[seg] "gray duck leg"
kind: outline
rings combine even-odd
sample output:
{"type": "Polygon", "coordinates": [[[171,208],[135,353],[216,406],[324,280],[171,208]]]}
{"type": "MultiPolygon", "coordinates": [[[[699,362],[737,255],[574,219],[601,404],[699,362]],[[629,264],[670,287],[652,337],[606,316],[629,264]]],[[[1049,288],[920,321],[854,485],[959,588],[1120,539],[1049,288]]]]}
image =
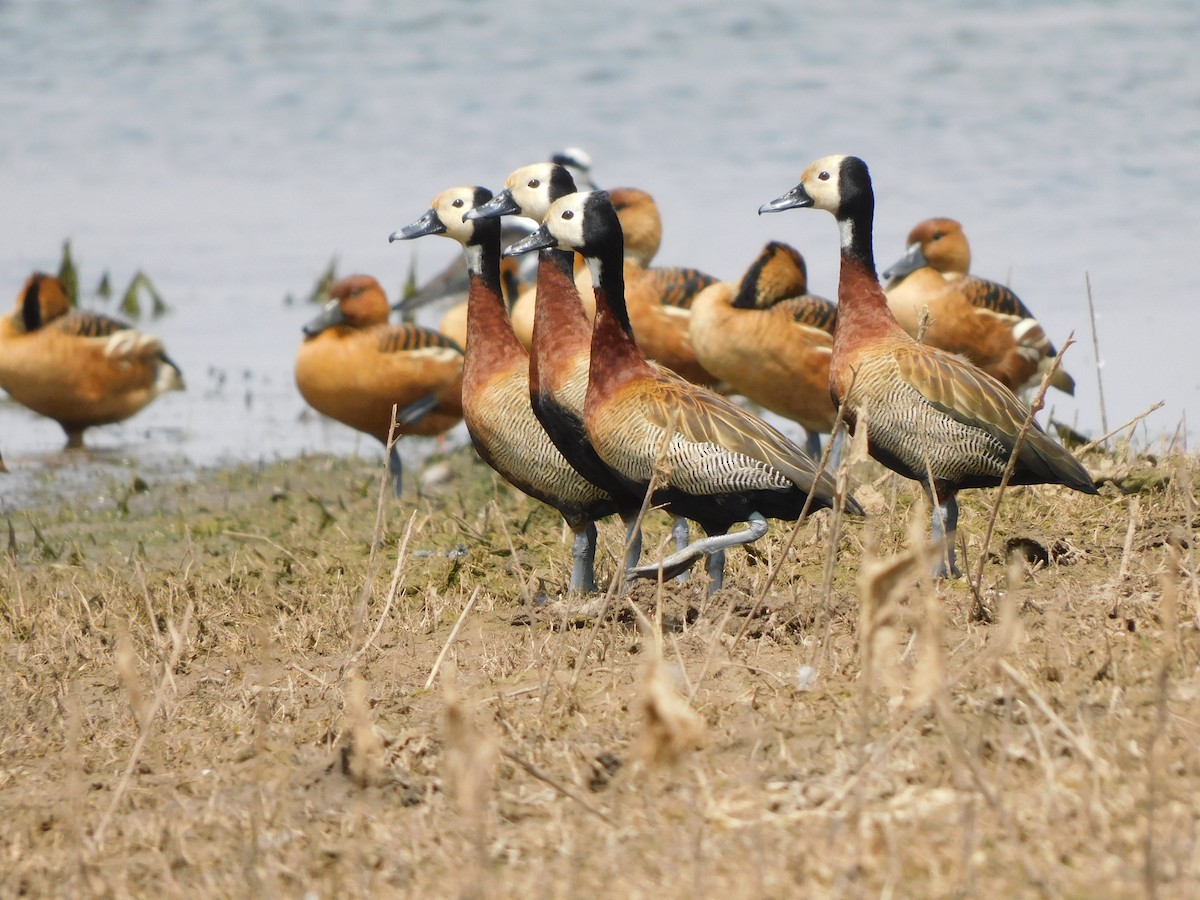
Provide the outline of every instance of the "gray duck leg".
{"type": "Polygon", "coordinates": [[[572,572],[568,590],[572,592],[582,591],[591,593],[597,591],[594,576],[594,564],[597,535],[595,522],[588,522],[583,528],[574,532],[572,551],[572,572]]]}
{"type": "Polygon", "coordinates": [[[939,503],[934,502],[932,513],[932,537],[939,550],[939,558],[931,573],[938,578],[962,578],[962,572],[958,569],[955,559],[955,540],[959,510],[955,494],[951,493],[939,503]]]}
{"type": "Polygon", "coordinates": [[[633,513],[626,516],[622,514],[622,520],[625,525],[626,542],[625,569],[628,570],[636,566],[640,558],[642,547],[642,534],[641,529],[637,527],[637,513],[633,513]]]}
{"type": "Polygon", "coordinates": [[[392,478],[394,496],[399,497],[402,493],[402,463],[397,444],[393,444],[388,455],[388,466],[389,472],[392,478]]]}
{"type": "Polygon", "coordinates": [[[728,548],[752,542],[763,536],[768,531],[768,522],[762,514],[755,512],[748,517],[749,527],[737,532],[707,536],[694,542],[657,563],[631,568],[626,574],[631,578],[657,578],[661,569],[663,579],[668,579],[688,570],[700,557],[708,557],[707,569],[711,579],[710,594],[723,584],[724,551],[728,548]]]}
{"type": "MultiPolygon", "coordinates": [[[[672,527],[672,533],[676,551],[682,551],[688,546],[689,540],[689,525],[687,519],[680,517],[676,517],[673,522],[672,527]]],[[[686,582],[690,572],[686,570],[675,576],[675,581],[681,584],[686,582]]]]}

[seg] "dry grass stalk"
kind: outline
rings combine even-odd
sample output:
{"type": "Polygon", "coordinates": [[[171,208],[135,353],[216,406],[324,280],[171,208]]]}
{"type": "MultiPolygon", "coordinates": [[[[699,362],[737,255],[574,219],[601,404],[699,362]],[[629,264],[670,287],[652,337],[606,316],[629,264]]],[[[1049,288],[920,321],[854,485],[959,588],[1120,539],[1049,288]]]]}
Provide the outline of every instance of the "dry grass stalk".
{"type": "Polygon", "coordinates": [[[443,684],[444,703],[442,712],[443,734],[445,746],[445,783],[454,799],[475,853],[475,863],[472,881],[477,889],[487,869],[487,805],[492,788],[497,753],[494,741],[474,723],[474,711],[458,688],[457,668],[452,663],[447,666],[443,684]]]}
{"type": "Polygon", "coordinates": [[[407,550],[417,515],[415,510],[410,517],[404,533],[397,546],[397,557],[385,603],[374,629],[371,634],[359,649],[353,655],[347,668],[354,666],[359,662],[379,635],[390,611],[399,588],[403,569],[407,558],[407,550]]]}
{"type": "Polygon", "coordinates": [[[150,625],[154,634],[156,647],[162,643],[162,637],[154,610],[141,561],[135,556],[132,561],[134,570],[137,577],[144,601],[147,615],[150,625]]]}
{"type": "Polygon", "coordinates": [[[1075,343],[1072,332],[1059,350],[1050,367],[1044,375],[1038,390],[1031,403],[1026,417],[1015,441],[995,496],[976,564],[975,574],[971,582],[975,603],[975,616],[987,619],[987,613],[982,598],[981,589],[983,569],[987,559],[988,551],[1004,494],[1015,470],[1021,447],[1033,424],[1036,414],[1043,408],[1045,395],[1050,385],[1050,381],[1060,367],[1064,353],[1075,343]]]}
{"type": "Polygon", "coordinates": [[[930,704],[944,703],[949,707],[949,698],[945,688],[945,669],[943,613],[942,599],[935,591],[925,590],[922,594],[923,615],[917,623],[918,655],[911,680],[908,703],[911,708],[918,709],[930,704]]]}
{"type": "Polygon", "coordinates": [[[1128,577],[1135,535],[1140,519],[1140,502],[1137,496],[1129,497],[1128,508],[1129,512],[1126,531],[1121,558],[1116,579],[1117,584],[1125,582],[1128,577]]]}
{"type": "Polygon", "coordinates": [[[356,670],[347,677],[344,704],[347,724],[346,735],[347,745],[344,758],[344,770],[359,787],[364,788],[380,781],[384,771],[384,742],[371,719],[369,697],[370,687],[356,670]]]}
{"type": "Polygon", "coordinates": [[[634,710],[640,716],[641,728],[636,743],[636,756],[651,766],[674,766],[699,746],[703,739],[704,731],[703,721],[674,685],[660,652],[657,647],[643,672],[641,689],[634,710]]]}
{"type": "Polygon", "coordinates": [[[1006,660],[999,660],[998,665],[1001,672],[1013,682],[1016,687],[1029,702],[1039,710],[1058,732],[1080,755],[1095,771],[1103,773],[1107,768],[1103,761],[1097,756],[1090,740],[1075,733],[1053,709],[1022,673],[1017,670],[1006,660]]]}
{"type": "Polygon", "coordinates": [[[519,590],[523,598],[526,609],[531,621],[536,621],[535,616],[537,607],[534,594],[520,561],[520,556],[508,528],[503,515],[496,504],[492,503],[489,509],[494,520],[498,522],[510,551],[510,569],[516,578],[519,590]]]}
{"type": "Polygon", "coordinates": [[[424,685],[424,690],[431,688],[441,668],[447,654],[467,617],[474,606],[482,587],[476,585],[439,653],[424,685]]]}
{"type": "Polygon", "coordinates": [[[1163,639],[1156,683],[1154,726],[1146,753],[1147,776],[1143,876],[1147,897],[1158,898],[1161,877],[1157,857],[1155,830],[1157,823],[1156,813],[1160,802],[1162,772],[1161,747],[1168,720],[1167,702],[1171,667],[1175,659],[1178,643],[1178,606],[1180,559],[1175,546],[1167,544],[1165,566],[1160,578],[1162,597],[1160,608],[1163,639]]]}
{"type": "Polygon", "coordinates": [[[583,795],[562,783],[537,767],[523,757],[510,750],[502,748],[500,752],[502,756],[517,765],[533,777],[550,787],[560,794],[576,803],[587,812],[611,827],[617,827],[617,823],[605,813],[587,800],[583,795]]]}
{"type": "Polygon", "coordinates": [[[1101,370],[1104,364],[1101,359],[1095,311],[1089,273],[1085,273],[1085,282],[1095,359],[1095,365],[1102,426],[1104,431],[1109,432],[1106,407],[1104,396],[1101,370]]]}
{"type": "Polygon", "coordinates": [[[1114,436],[1124,431],[1132,428],[1151,414],[1165,406],[1165,401],[1158,401],[1143,411],[1116,428],[1103,434],[1099,437],[1074,449],[1071,453],[1078,458],[1089,451],[1099,446],[1114,436]]]}
{"type": "Polygon", "coordinates": [[[138,669],[137,658],[133,648],[127,624],[123,619],[116,622],[117,639],[114,657],[114,664],[119,678],[128,700],[132,717],[140,734],[148,725],[146,717],[148,708],[138,669]]]}
{"type": "Polygon", "coordinates": [[[194,606],[193,599],[189,596],[182,620],[177,627],[169,624],[168,629],[171,642],[171,653],[163,668],[163,673],[153,699],[143,718],[144,724],[131,752],[125,768],[108,804],[93,833],[91,849],[94,854],[102,847],[106,829],[126,791],[151,733],[154,718],[165,702],[167,689],[187,643],[187,634],[190,627],[194,606]]]}
{"type": "Polygon", "coordinates": [[[362,646],[365,627],[368,602],[374,586],[377,552],[381,545],[386,520],[385,515],[389,484],[391,477],[388,461],[400,436],[397,430],[398,405],[394,404],[392,408],[384,462],[380,477],[377,495],[375,520],[365,576],[354,609],[351,632],[351,647],[362,646]]]}
{"type": "Polygon", "coordinates": [[[927,542],[918,534],[912,536],[910,528],[910,538],[916,538],[907,551],[883,559],[877,555],[873,541],[868,542],[861,561],[857,578],[859,598],[859,646],[862,659],[863,687],[866,692],[882,691],[892,698],[899,696],[903,687],[899,672],[899,660],[894,651],[903,615],[901,604],[908,597],[930,556],[927,542]]]}
{"type": "MultiPolygon", "coordinates": [[[[861,408],[857,413],[854,435],[848,452],[844,454],[835,476],[834,504],[830,515],[827,545],[820,593],[821,601],[822,638],[820,646],[820,668],[826,668],[829,659],[832,624],[832,595],[834,574],[846,499],[849,495],[849,473],[851,468],[864,462],[869,457],[868,448],[869,423],[866,410],[861,408]]],[[[853,372],[847,396],[853,389],[857,372],[853,372]]]]}
{"type": "MultiPolygon", "coordinates": [[[[814,497],[813,493],[809,493],[793,526],[780,552],[778,561],[769,568],[768,575],[757,593],[750,611],[745,617],[742,624],[728,648],[728,653],[732,655],[733,650],[746,634],[787,560],[802,527],[807,521],[814,497]]],[[[817,465],[819,470],[825,470],[828,466],[836,440],[845,430],[845,405],[839,404],[832,431],[817,465]]],[[[707,670],[707,659],[705,669],[697,680],[697,687],[707,670]]],[[[715,634],[719,635],[724,633],[724,622],[715,634]]],[[[836,554],[837,546],[835,542],[831,547],[831,553],[836,554]]],[[[692,698],[695,694],[693,689],[692,698]]]]}

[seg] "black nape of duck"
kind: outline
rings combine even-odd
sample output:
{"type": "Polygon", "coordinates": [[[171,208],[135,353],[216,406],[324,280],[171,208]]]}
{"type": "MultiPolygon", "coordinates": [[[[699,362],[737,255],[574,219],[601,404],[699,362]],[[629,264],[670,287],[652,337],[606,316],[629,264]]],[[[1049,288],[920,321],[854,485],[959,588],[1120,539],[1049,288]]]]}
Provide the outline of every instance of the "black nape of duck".
{"type": "Polygon", "coordinates": [[[22,319],[24,330],[32,333],[43,325],[42,319],[40,293],[44,276],[39,273],[31,277],[22,300],[22,319]]]}

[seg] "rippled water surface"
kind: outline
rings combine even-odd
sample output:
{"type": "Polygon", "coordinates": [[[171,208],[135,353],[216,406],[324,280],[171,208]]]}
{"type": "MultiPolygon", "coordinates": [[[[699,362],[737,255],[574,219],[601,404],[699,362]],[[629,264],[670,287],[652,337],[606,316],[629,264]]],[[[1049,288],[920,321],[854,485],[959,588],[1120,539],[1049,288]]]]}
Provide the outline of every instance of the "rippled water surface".
{"type": "MultiPolygon", "coordinates": [[[[508,171],[570,144],[589,150],[602,186],[635,185],[653,192],[662,209],[666,233],[659,259],[735,279],[768,239],[787,239],[806,255],[815,292],[836,294],[837,230],[828,214],[802,211],[758,218],[757,206],[791,187],[808,161],[833,152],[855,153],[870,163],[877,193],[876,254],[881,267],[900,254],[909,227],[932,214],[958,217],[972,240],[974,272],[1012,284],[1058,343],[1077,333],[1066,363],[1080,384],[1076,398],[1052,397],[1055,415],[1097,433],[1101,414],[1084,282],[1090,276],[1097,313],[1108,422],[1116,426],[1160,398],[1168,405],[1146,423],[1151,435],[1173,432],[1186,412],[1200,413],[1193,257],[1200,232],[1200,8],[1191,0],[1145,4],[1089,2],[877,2],[822,4],[684,2],[577,4],[393,3],[97,2],[0,3],[0,282],[11,298],[31,270],[56,268],[61,240],[70,237],[86,289],[107,269],[120,287],[139,266],[152,275],[174,312],[152,323],[189,379],[189,392],[165,396],[135,419],[88,435],[101,459],[188,466],[327,450],[379,453],[371,440],[305,412],[290,373],[301,324],[313,309],[283,299],[304,294],[335,253],[340,273],[371,272],[396,294],[415,255],[418,274],[431,275],[457,254],[457,244],[432,238],[389,247],[386,234],[421,215],[434,193],[458,183],[500,184],[508,171]]],[[[57,425],[1,403],[0,453],[27,474],[57,459],[62,437],[57,425]]]]}

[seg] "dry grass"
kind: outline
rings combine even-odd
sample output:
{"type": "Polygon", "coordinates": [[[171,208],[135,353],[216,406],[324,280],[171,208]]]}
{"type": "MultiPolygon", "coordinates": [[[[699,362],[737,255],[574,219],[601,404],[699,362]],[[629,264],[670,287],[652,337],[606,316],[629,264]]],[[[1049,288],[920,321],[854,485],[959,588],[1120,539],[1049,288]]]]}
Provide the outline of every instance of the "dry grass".
{"type": "MultiPolygon", "coordinates": [[[[732,552],[725,590],[706,600],[699,577],[684,586],[639,584],[596,629],[568,603],[542,602],[566,581],[570,549],[555,515],[514,495],[465,453],[450,458],[457,476],[432,496],[388,501],[373,551],[379,470],[357,460],[312,459],[214,474],[194,485],[160,485],[117,502],[46,496],[11,519],[13,539],[0,564],[0,817],[0,894],[14,895],[669,896],[1190,896],[1200,876],[1200,613],[1194,459],[1087,459],[1134,494],[1108,484],[1098,499],[1051,488],[1009,490],[991,543],[1020,551],[983,567],[984,618],[968,585],[927,583],[926,513],[914,487],[868,466],[859,494],[872,518],[841,523],[838,561],[823,591],[830,516],[818,513],[787,546],[789,528],[779,525],[750,552],[732,552]],[[441,553],[461,543],[470,551],[459,559],[441,553]]],[[[963,494],[963,569],[970,571],[992,510],[990,491],[963,494]]],[[[616,523],[602,527],[602,577],[610,576],[622,536],[616,523]]],[[[666,534],[666,517],[650,516],[647,547],[666,534]]]]}

